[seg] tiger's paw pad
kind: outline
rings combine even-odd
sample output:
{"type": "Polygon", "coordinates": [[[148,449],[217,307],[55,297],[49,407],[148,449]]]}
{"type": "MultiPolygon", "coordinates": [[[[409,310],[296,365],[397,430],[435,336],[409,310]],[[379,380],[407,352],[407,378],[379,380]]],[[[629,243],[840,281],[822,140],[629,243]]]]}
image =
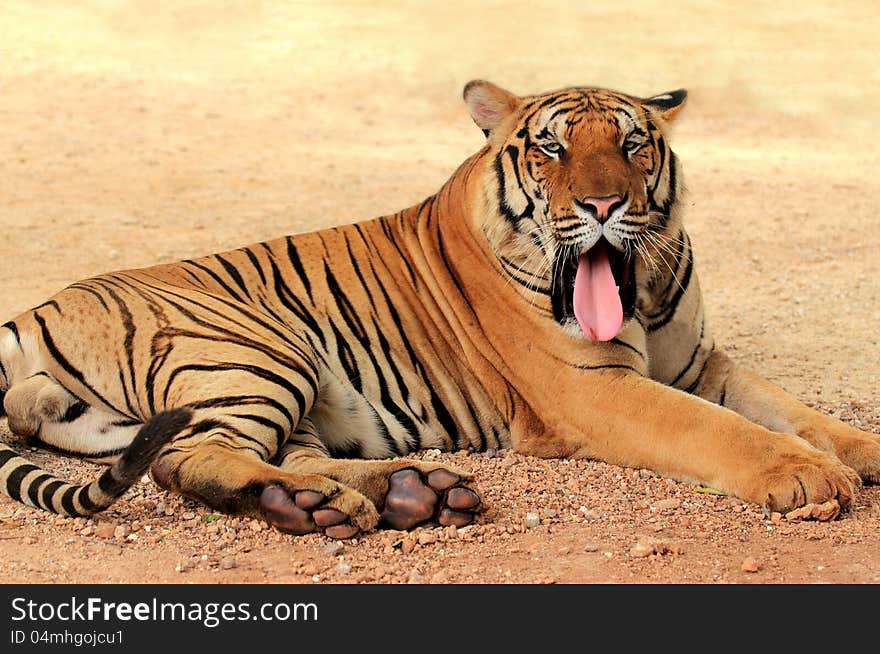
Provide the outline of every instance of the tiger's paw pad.
{"type": "Polygon", "coordinates": [[[385,505],[381,517],[384,524],[389,527],[403,530],[410,529],[422,523],[435,520],[442,526],[454,525],[460,527],[471,523],[480,507],[481,499],[475,491],[463,485],[464,481],[460,475],[443,468],[433,470],[424,475],[412,467],[393,473],[389,478],[389,489],[385,499],[385,505]]]}
{"type": "Polygon", "coordinates": [[[297,535],[321,531],[328,537],[342,539],[354,537],[362,530],[347,513],[328,505],[328,498],[321,493],[309,490],[296,491],[292,494],[279,485],[270,484],[265,487],[260,498],[260,508],[267,522],[282,532],[297,535]]]}

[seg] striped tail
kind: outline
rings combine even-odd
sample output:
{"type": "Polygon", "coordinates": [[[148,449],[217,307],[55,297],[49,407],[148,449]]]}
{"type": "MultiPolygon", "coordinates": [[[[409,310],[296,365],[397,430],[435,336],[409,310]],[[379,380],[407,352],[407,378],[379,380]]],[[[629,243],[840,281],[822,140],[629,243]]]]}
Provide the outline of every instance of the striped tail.
{"type": "Polygon", "coordinates": [[[159,413],[143,425],[131,443],[115,463],[96,480],[86,485],[76,485],[60,480],[31,463],[5,444],[0,444],[0,489],[10,497],[31,506],[66,516],[83,517],[106,509],[132,486],[147,470],[162,447],[189,425],[193,413],[190,409],[178,408],[159,413]]]}

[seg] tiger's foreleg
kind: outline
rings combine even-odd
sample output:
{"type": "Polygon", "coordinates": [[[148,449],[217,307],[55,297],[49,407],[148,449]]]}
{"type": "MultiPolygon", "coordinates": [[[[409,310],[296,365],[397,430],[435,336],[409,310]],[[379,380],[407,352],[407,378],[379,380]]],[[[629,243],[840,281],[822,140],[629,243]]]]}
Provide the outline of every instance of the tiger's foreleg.
{"type": "Polygon", "coordinates": [[[437,464],[401,458],[390,460],[357,460],[332,458],[317,434],[316,428],[309,418],[304,418],[278,455],[279,467],[292,472],[320,475],[337,481],[360,492],[368,498],[380,513],[383,525],[397,529],[409,529],[426,522],[435,520],[442,525],[464,526],[471,523],[480,507],[480,496],[470,487],[471,475],[437,464]]]}
{"type": "Polygon", "coordinates": [[[628,467],[649,468],[667,476],[707,484],[744,499],[780,511],[836,498],[844,508],[850,503],[859,481],[857,474],[834,455],[815,448],[796,435],[773,431],[702,399],[638,375],[614,370],[584,371],[569,368],[559,371],[553,396],[532,395],[533,414],[520,410],[510,432],[516,449],[524,453],[548,457],[593,458],[628,467]]]}
{"type": "Polygon", "coordinates": [[[773,431],[795,434],[821,450],[834,453],[842,462],[856,471],[863,480],[880,483],[880,437],[852,428],[838,420],[806,406],[774,384],[734,363],[723,351],[716,350],[710,355],[699,385],[694,392],[701,397],[725,407],[773,431]]]}

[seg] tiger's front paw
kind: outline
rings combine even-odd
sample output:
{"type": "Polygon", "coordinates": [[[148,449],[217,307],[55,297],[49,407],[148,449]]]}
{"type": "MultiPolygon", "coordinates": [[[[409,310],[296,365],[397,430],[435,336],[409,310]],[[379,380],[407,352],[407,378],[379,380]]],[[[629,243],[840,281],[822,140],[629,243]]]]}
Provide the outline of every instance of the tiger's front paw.
{"type": "Polygon", "coordinates": [[[848,508],[857,489],[861,482],[858,474],[834,455],[804,446],[788,448],[770,459],[766,468],[753,476],[741,497],[761,505],[772,511],[787,512],[807,504],[819,504],[835,498],[843,509],[848,508]]]}
{"type": "Polygon", "coordinates": [[[872,434],[850,427],[844,423],[835,421],[835,423],[804,427],[798,431],[799,435],[811,442],[825,440],[830,441],[831,447],[841,462],[855,470],[862,480],[872,483],[880,483],[880,436],[872,434]]]}

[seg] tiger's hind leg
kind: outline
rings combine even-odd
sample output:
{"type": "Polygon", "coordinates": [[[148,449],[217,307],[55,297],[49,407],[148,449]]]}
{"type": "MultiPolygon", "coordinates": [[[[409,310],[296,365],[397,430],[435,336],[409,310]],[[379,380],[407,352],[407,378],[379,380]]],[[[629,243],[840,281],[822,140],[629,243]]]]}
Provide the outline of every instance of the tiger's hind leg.
{"type": "Polygon", "coordinates": [[[254,395],[206,399],[185,404],[194,411],[193,421],[159,455],[150,469],[154,480],[162,487],[198,500],[221,512],[262,518],[281,531],[298,535],[319,531],[333,538],[347,538],[376,527],[379,517],[372,503],[359,492],[325,476],[289,471],[268,463],[286,437],[299,410],[295,401],[281,402],[278,388],[260,388],[260,380],[251,380],[247,387],[254,395]]]}
{"type": "Polygon", "coordinates": [[[444,526],[452,525],[463,526],[470,524],[481,509],[481,498],[471,486],[472,475],[442,465],[407,459],[377,460],[333,459],[323,444],[312,421],[306,416],[282,448],[277,458],[280,467],[291,472],[319,475],[336,480],[358,491],[368,498],[380,513],[383,525],[397,529],[410,529],[420,524],[434,521],[444,526]]]}

